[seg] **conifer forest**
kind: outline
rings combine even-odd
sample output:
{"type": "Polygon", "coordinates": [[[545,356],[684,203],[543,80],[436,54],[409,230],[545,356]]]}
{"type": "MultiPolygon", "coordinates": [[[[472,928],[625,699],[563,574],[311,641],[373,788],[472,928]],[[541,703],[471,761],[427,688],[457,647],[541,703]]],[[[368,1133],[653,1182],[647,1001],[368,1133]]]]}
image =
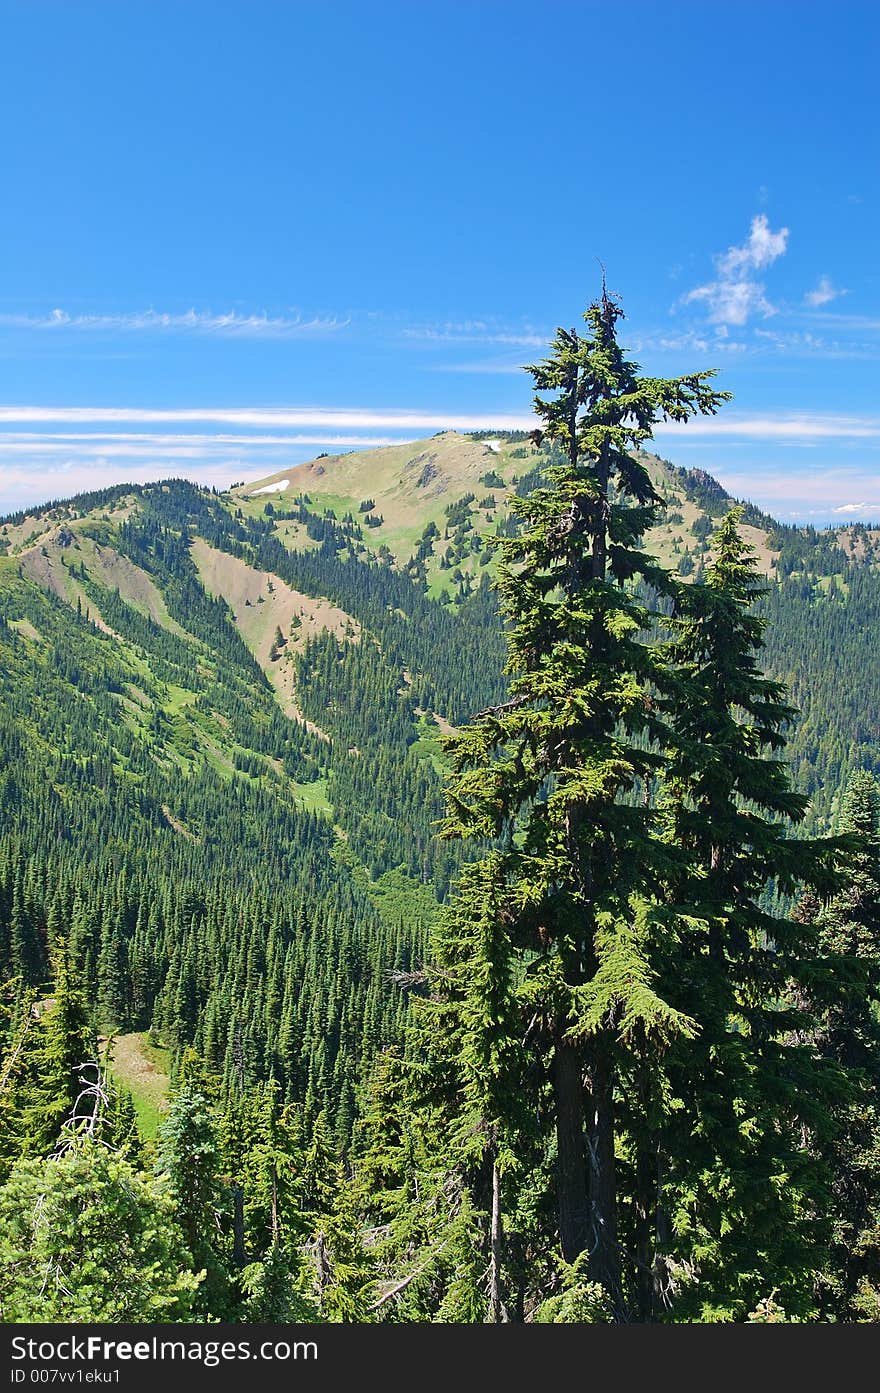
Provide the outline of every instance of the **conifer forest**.
{"type": "Polygon", "coordinates": [[[653,428],[724,413],[729,398],[712,371],[649,378],[629,356],[621,301],[604,288],[574,329],[560,329],[530,373],[538,430],[440,433],[401,447],[323,456],[264,482],[211,490],[183,480],[117,485],[0,518],[0,1321],[23,1322],[591,1323],[878,1322],[880,1311],[880,532],[858,523],[822,529],[780,523],[713,479],[658,456],[653,428]]]}

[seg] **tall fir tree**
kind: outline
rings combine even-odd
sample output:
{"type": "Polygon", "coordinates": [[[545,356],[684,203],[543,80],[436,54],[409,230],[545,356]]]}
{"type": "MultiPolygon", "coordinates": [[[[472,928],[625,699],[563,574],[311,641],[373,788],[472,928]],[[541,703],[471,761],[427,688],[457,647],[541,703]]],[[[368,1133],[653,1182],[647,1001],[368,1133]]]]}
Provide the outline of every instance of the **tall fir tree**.
{"type": "Polygon", "coordinates": [[[46,1157],[58,1143],[63,1125],[71,1115],[85,1082],[82,1067],[97,1061],[97,1041],[84,984],[78,972],[72,967],[64,943],[57,947],[54,964],[53,995],[32,1007],[36,1027],[28,1032],[10,1080],[14,1107],[19,1114],[16,1130],[19,1155],[46,1157]]]}
{"type": "Polygon", "coordinates": [[[178,1220],[194,1266],[205,1275],[197,1297],[202,1313],[222,1316],[228,1314],[229,1297],[227,1224],[222,1223],[227,1200],[219,1175],[219,1147],[216,1122],[204,1094],[191,1084],[185,1084],[174,1096],[167,1114],[160,1126],[157,1171],[160,1178],[166,1178],[169,1191],[174,1198],[178,1220]]]}
{"type": "Polygon", "coordinates": [[[672,1308],[708,1319],[740,1318],[775,1290],[786,1311],[807,1310],[812,1298],[809,1270],[822,1257],[824,1177],[803,1138],[825,1128],[830,1100],[846,1085],[840,1069],[819,1059],[812,1041],[808,984],[836,993],[831,966],[821,963],[816,929],[773,907],[790,901],[805,881],[820,896],[833,890],[841,844],[798,838],[791,831],[804,817],[808,799],[793,790],[784,760],[785,730],[795,714],[780,683],[763,676],[758,663],[764,625],[752,607],[764,587],[752,551],[738,530],[742,510],[732,508],[713,538],[714,557],[701,584],[680,585],[667,652],[677,683],[666,700],[672,733],[659,798],[667,839],[678,855],[670,860],[667,893],[680,927],[673,955],[666,957],[660,980],[670,1002],[694,1020],[698,1030],[685,1051],[674,1043],[663,1065],[663,1125],[640,1140],[651,1156],[647,1171],[636,1169],[634,1208],[653,1217],[642,1264],[641,1318],[653,1319],[672,1308]]]}
{"type": "Polygon", "coordinates": [[[853,841],[844,865],[844,883],[827,904],[806,915],[817,925],[823,958],[835,966],[842,990],[819,1001],[816,1043],[822,1055],[846,1069],[855,1087],[834,1101],[832,1134],[816,1138],[831,1172],[832,1243],[829,1266],[820,1283],[820,1309],[827,1318],[877,1320],[880,1315],[880,786],[872,774],[859,770],[851,776],[841,796],[835,830],[853,841]]]}
{"type": "Polygon", "coordinates": [[[489,1219],[483,1245],[488,1269],[485,1318],[496,1323],[506,1318],[504,1291],[504,1188],[526,1165],[533,1120],[528,1107],[521,1033],[521,1005],[516,994],[518,966],[505,919],[507,906],[499,896],[503,881],[500,853],[492,853],[463,873],[455,900],[441,917],[434,936],[430,978],[434,989],[416,1004],[415,1026],[427,1065],[421,1072],[429,1084],[428,1094],[449,1120],[447,1137],[450,1165],[457,1164],[470,1179],[471,1190],[489,1219]]]}
{"type": "Polygon", "coordinates": [[[661,418],[683,422],[696,413],[714,413],[727,395],[713,389],[708,371],[676,379],[643,378],[617,342],[616,325],[623,311],[604,291],[584,315],[589,333],[559,329],[549,359],[530,369],[538,392],[534,403],[554,452],[542,487],[512,504],[519,535],[501,540],[498,586],[509,638],[510,700],[483,712],[446,745],[453,764],[445,835],[495,839],[502,845],[496,898],[506,903],[506,935],[527,972],[522,997],[539,1021],[554,1097],[558,1231],[563,1257],[570,1263],[589,1249],[591,1277],[607,1290],[619,1315],[624,1311],[618,1238],[614,1102],[619,1026],[641,1021],[647,1036],[667,1035],[688,1027],[651,991],[651,969],[631,928],[633,898],[654,884],[656,848],[650,833],[652,812],[635,794],[657,770],[663,729],[655,710],[656,693],[666,685],[662,657],[643,637],[653,618],[633,593],[640,579],[666,591],[667,577],[639,547],[661,504],[640,451],[661,418]]]}

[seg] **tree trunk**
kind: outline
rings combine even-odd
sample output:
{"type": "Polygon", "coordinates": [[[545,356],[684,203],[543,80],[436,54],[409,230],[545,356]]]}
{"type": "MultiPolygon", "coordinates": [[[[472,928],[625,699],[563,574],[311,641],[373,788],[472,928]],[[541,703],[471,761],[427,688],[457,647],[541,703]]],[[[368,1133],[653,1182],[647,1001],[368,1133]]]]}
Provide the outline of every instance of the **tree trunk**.
{"type": "Polygon", "coordinates": [[[557,1190],[559,1231],[563,1257],[570,1264],[587,1247],[588,1235],[587,1208],[587,1179],[584,1134],[583,1088],[579,1050],[568,1044],[559,1041],[555,1047],[553,1065],[553,1081],[556,1117],[557,1145],[557,1190]]]}
{"type": "Polygon", "coordinates": [[[236,1267],[244,1267],[248,1262],[245,1241],[244,1209],[243,1202],[243,1187],[238,1183],[233,1183],[231,1190],[233,1205],[233,1261],[236,1267]]]}
{"type": "Polygon", "coordinates": [[[634,1198],[636,1279],[638,1322],[649,1323],[654,1319],[653,1227],[653,1207],[651,1203],[651,1193],[654,1173],[644,1140],[642,1138],[636,1170],[636,1192],[634,1198]]]}
{"type": "Polygon", "coordinates": [[[278,1206],[277,1176],[273,1165],[272,1177],[271,1198],[271,1225],[272,1243],[273,1247],[279,1243],[280,1233],[280,1228],[278,1206]]]}
{"type": "Polygon", "coordinates": [[[501,1323],[505,1317],[501,1294],[501,1266],[503,1234],[501,1210],[500,1181],[497,1158],[493,1157],[492,1174],[492,1192],[490,1246],[489,1315],[490,1323],[501,1323]]]}
{"type": "Polygon", "coordinates": [[[331,1279],[331,1270],[327,1252],[325,1236],[321,1230],[316,1237],[313,1250],[316,1274],[316,1283],[319,1311],[324,1312],[324,1292],[331,1279]]]}
{"type": "Polygon", "coordinates": [[[623,1319],[623,1307],[619,1249],[617,1240],[615,1134],[613,1106],[613,1070],[608,1039],[601,1035],[593,1040],[590,1094],[587,1121],[587,1147],[589,1159],[589,1203],[588,1246],[590,1253],[589,1271],[591,1279],[602,1284],[609,1296],[618,1319],[623,1319]]]}
{"type": "MultiPolygon", "coordinates": [[[[633,1201],[635,1240],[637,1318],[640,1323],[650,1323],[656,1318],[657,1304],[657,1274],[655,1268],[655,1259],[657,1251],[657,1215],[659,1202],[660,1162],[659,1142],[656,1132],[647,1126],[636,1135],[635,1185],[633,1201]]],[[[641,1116],[647,1125],[652,1110],[652,1082],[650,1065],[646,1049],[643,1045],[637,1076],[637,1095],[641,1116]]]]}
{"type": "MultiPolygon", "coordinates": [[[[722,930],[718,920],[714,918],[710,921],[709,932],[709,956],[715,963],[723,963],[725,958],[722,930]]],[[[710,854],[710,871],[716,878],[722,866],[722,848],[718,846],[712,846],[710,854]]]]}

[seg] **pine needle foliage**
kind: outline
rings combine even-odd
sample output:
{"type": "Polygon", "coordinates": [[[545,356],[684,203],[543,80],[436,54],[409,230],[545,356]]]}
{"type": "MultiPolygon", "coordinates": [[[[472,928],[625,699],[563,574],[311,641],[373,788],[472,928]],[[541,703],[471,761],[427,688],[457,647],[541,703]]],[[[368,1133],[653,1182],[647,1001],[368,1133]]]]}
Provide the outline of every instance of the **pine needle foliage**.
{"type": "Polygon", "coordinates": [[[809,1272],[820,1262],[825,1241],[826,1173],[805,1138],[826,1131],[829,1106],[848,1087],[840,1068],[818,1056],[812,1038],[811,992],[838,993],[833,964],[822,958],[816,929],[781,910],[805,883],[820,900],[839,884],[839,864],[847,846],[840,839],[810,840],[794,834],[806,811],[807,799],[793,789],[782,755],[793,710],[780,683],[766,678],[758,665],[764,625],[752,607],[763,589],[751,550],[739,531],[741,509],[732,508],[717,531],[704,583],[679,586],[666,653],[676,684],[666,702],[671,731],[660,803],[666,838],[681,856],[666,887],[669,900],[680,909],[678,942],[660,977],[673,1003],[698,1021],[699,1031],[687,1048],[673,1047],[664,1064],[669,1102],[661,1131],[650,1137],[653,1196],[642,1195],[642,1209],[653,1213],[652,1282],[642,1289],[642,1311],[649,1319],[675,1308],[687,1318],[741,1319],[774,1289],[792,1316],[808,1313],[814,1300],[809,1272]]]}
{"type": "Polygon", "coordinates": [[[520,530],[500,540],[498,587],[509,640],[510,700],[484,711],[445,746],[452,762],[445,836],[489,839],[502,849],[491,865],[506,947],[522,968],[521,999],[541,1025],[532,1035],[546,1060],[554,1092],[559,1240],[566,1263],[591,1250],[590,1278],[603,1284],[620,1310],[622,1298],[616,1215],[613,1097],[619,1035],[641,1027],[648,1039],[691,1029],[653,990],[653,969],[645,955],[644,902],[650,899],[664,852],[651,831],[655,813],[638,794],[660,770],[665,726],[656,699],[668,686],[664,655],[644,638],[656,617],[636,596],[639,581],[668,596],[670,581],[639,543],[662,505],[640,452],[657,422],[714,413],[728,395],[714,390],[710,371],[675,379],[643,378],[616,341],[621,309],[604,290],[586,312],[587,333],[559,328],[548,359],[528,369],[536,385],[535,407],[554,452],[541,487],[512,503],[520,530]]]}

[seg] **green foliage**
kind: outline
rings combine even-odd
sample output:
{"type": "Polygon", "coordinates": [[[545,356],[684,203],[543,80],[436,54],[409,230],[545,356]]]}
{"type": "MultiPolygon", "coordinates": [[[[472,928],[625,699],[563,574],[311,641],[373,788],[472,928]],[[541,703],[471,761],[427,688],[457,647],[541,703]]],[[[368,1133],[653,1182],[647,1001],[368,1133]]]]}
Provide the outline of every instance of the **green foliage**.
{"type": "Polygon", "coordinates": [[[27,1160],[18,1163],[0,1190],[0,1318],[5,1322],[157,1322],[189,1319],[200,1279],[189,1270],[184,1243],[166,1187],[138,1173],[131,1164],[98,1143],[83,1142],[47,1161],[27,1160]]]}
{"type": "Polygon", "coordinates": [[[781,753],[792,712],[781,684],[762,676],[757,661],[764,624],[751,607],[761,587],[749,549],[737,531],[739,510],[729,511],[713,541],[716,556],[703,585],[680,588],[667,651],[679,685],[667,699],[672,737],[659,801],[669,846],[677,853],[663,879],[681,926],[675,953],[665,959],[661,977],[674,1004],[693,1018],[699,1031],[686,1048],[673,1044],[664,1062],[665,1118],[642,1130],[636,1146],[647,1154],[642,1165],[654,1173],[655,1259],[666,1278],[642,1299],[650,1311],[657,1302],[704,1319],[740,1319],[772,1287],[797,1314],[812,1309],[812,1272],[822,1260],[826,1231],[822,1220],[825,1174],[804,1137],[821,1126],[830,1101],[846,1084],[839,1071],[819,1060],[805,1038],[811,1023],[804,992],[824,978],[826,991],[834,991],[831,965],[818,963],[816,935],[805,924],[772,909],[767,898],[770,887],[790,898],[804,881],[825,895],[834,888],[842,844],[793,838],[792,829],[804,816],[806,799],[792,791],[781,753]]]}
{"type": "Polygon", "coordinates": [[[239,1278],[246,1299],[240,1319],[249,1323],[269,1323],[277,1324],[319,1321],[320,1315],[317,1306],[301,1293],[301,1260],[292,1257],[282,1246],[273,1246],[263,1259],[244,1268],[239,1278]]]}
{"type": "Polygon", "coordinates": [[[573,1264],[560,1263],[560,1292],[547,1298],[538,1306],[533,1317],[534,1323],[561,1324],[582,1324],[609,1323],[612,1319],[607,1297],[601,1286],[588,1280],[586,1274],[588,1264],[586,1254],[580,1254],[573,1264]]]}
{"type": "Polygon", "coordinates": [[[315,1271],[302,1280],[307,1298],[315,1303],[320,1319],[332,1323],[362,1323],[371,1321],[375,1298],[374,1262],[360,1232],[353,1206],[343,1175],[337,1171],[336,1190],[332,1203],[320,1217],[309,1250],[315,1271]]]}
{"type": "Polygon", "coordinates": [[[18,1157],[46,1157],[54,1147],[83,1087],[82,1067],[97,1058],[97,1043],[82,983],[69,966],[65,949],[59,945],[52,997],[37,1003],[30,997],[21,998],[14,1019],[13,1039],[5,1067],[1,1117],[5,1113],[8,1125],[0,1142],[0,1163],[5,1171],[18,1157]]]}
{"type": "Polygon", "coordinates": [[[498,587],[509,640],[510,701],[485,711],[446,745],[453,762],[445,835],[499,839],[504,849],[494,864],[496,918],[495,967],[501,951],[514,954],[524,978],[520,999],[541,1027],[532,1034],[542,1069],[535,1079],[553,1082],[557,1161],[558,1233],[567,1262],[591,1249],[591,1277],[604,1283],[618,1311],[622,1302],[616,1215],[612,1105],[616,1068],[616,1036],[640,1031],[645,1041],[692,1029],[655,994],[647,934],[633,930],[637,899],[650,896],[658,871],[649,810],[632,795],[657,772],[663,728],[655,714],[655,693],[669,686],[660,653],[640,639],[653,617],[635,598],[632,583],[640,578],[668,594],[669,582],[638,544],[661,502],[637,453],[657,420],[714,412],[723,400],[703,373],[674,381],[641,378],[616,343],[617,306],[605,295],[585,313],[589,335],[559,329],[549,359],[530,370],[538,390],[536,408],[557,451],[537,487],[511,503],[520,531],[499,541],[498,587]],[[581,1083],[585,1076],[590,1096],[588,1113],[581,1083]]]}
{"type": "Polygon", "coordinates": [[[167,1188],[175,1203],[177,1219],[194,1267],[207,1275],[199,1295],[207,1310],[217,1312],[224,1304],[226,1274],[222,1249],[218,1251],[217,1236],[223,1202],[218,1173],[219,1150],[215,1125],[204,1095],[186,1086],[173,1097],[167,1118],[159,1128],[158,1175],[166,1180],[167,1188]]]}
{"type": "Polygon", "coordinates": [[[441,1256],[440,1272],[442,1284],[442,1293],[433,1318],[436,1323],[477,1324],[486,1320],[486,1298],[484,1288],[485,1266],[485,1248],[479,1215],[475,1213],[468,1198],[463,1196],[461,1207],[448,1229],[445,1248],[441,1256]]]}
{"type": "Polygon", "coordinates": [[[880,786],[870,774],[858,773],[851,776],[841,798],[836,824],[838,832],[852,839],[843,884],[825,906],[803,905],[804,917],[814,921],[823,953],[843,987],[832,996],[817,982],[813,987],[819,1014],[815,1040],[823,1058],[846,1069],[855,1086],[832,1101],[834,1126],[816,1137],[831,1174],[832,1253],[821,1285],[822,1309],[829,1319],[866,1319],[880,1292],[880,1003],[880,786]]]}

